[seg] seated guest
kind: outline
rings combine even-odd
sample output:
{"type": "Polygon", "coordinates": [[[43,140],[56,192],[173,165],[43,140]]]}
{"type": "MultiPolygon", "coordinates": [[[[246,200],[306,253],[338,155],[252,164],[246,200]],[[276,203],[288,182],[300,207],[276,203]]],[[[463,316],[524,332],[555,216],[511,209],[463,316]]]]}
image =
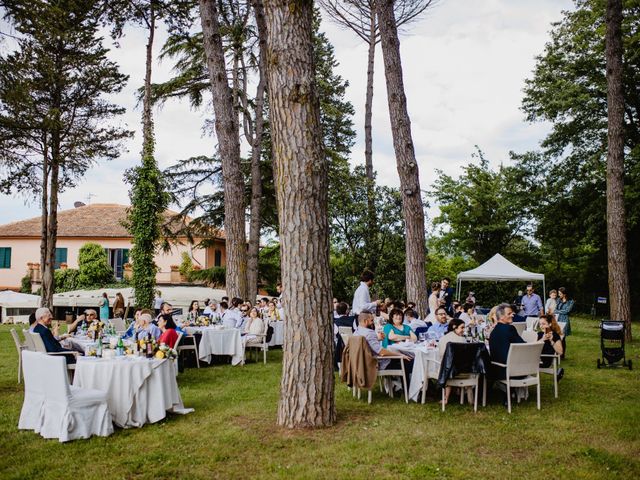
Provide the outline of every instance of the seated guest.
{"type": "Polygon", "coordinates": [[[428,326],[425,321],[420,319],[418,313],[414,310],[408,309],[404,311],[405,324],[406,322],[415,333],[417,328],[427,328],[428,326]]]}
{"type": "Polygon", "coordinates": [[[465,325],[475,325],[475,320],[474,305],[469,303],[465,303],[462,308],[462,310],[458,317],[459,318],[464,321],[465,325]]]}
{"type": "Polygon", "coordinates": [[[489,338],[491,333],[497,322],[496,315],[496,311],[499,306],[493,306],[487,315],[485,324],[484,329],[485,338],[489,338]]]}
{"type": "Polygon", "coordinates": [[[245,304],[244,304],[239,307],[239,318],[236,323],[235,328],[237,328],[244,331],[244,327],[248,319],[248,314],[251,308],[255,308],[254,307],[250,307],[245,304]]]}
{"type": "MultiPolygon", "coordinates": [[[[539,326],[541,330],[538,334],[538,341],[545,342],[542,351],[542,355],[552,355],[556,354],[561,356],[564,350],[560,333],[561,329],[556,320],[554,314],[544,314],[539,319],[539,326]]],[[[540,368],[549,368],[552,364],[553,360],[552,357],[541,356],[540,368]]],[[[561,368],[558,371],[558,379],[562,378],[565,371],[561,368]]]]}
{"type": "Polygon", "coordinates": [[[73,333],[79,330],[87,330],[93,323],[98,321],[97,312],[92,309],[86,309],[83,315],[79,315],[75,321],[69,325],[67,329],[68,333],[73,333]]]}
{"type": "MultiPolygon", "coordinates": [[[[348,316],[348,306],[346,302],[339,302],[336,307],[334,318],[334,324],[338,327],[353,327],[354,321],[354,317],[348,316]]],[[[354,327],[357,328],[357,325],[354,327]]]]}
{"type": "Polygon", "coordinates": [[[428,335],[433,336],[437,339],[439,339],[447,333],[448,327],[448,321],[449,319],[445,308],[441,306],[436,309],[435,314],[435,321],[432,325],[427,332],[428,335]]]}
{"type": "Polygon", "coordinates": [[[190,305],[185,320],[187,325],[191,325],[195,323],[200,314],[199,303],[197,300],[193,300],[190,305]]]}
{"type": "Polygon", "coordinates": [[[31,312],[33,313],[30,313],[28,318],[29,324],[29,331],[32,332],[33,332],[33,328],[35,327],[36,321],[35,312],[31,312]]]}
{"type": "Polygon", "coordinates": [[[136,308],[134,314],[134,321],[130,324],[128,328],[123,335],[123,339],[128,338],[132,338],[137,330],[142,326],[142,321],[140,320],[140,316],[142,312],[142,308],[136,308]]]}
{"type": "Polygon", "coordinates": [[[281,315],[279,309],[277,308],[276,301],[270,300],[267,304],[267,310],[263,316],[271,322],[281,320],[281,315]]]}
{"type": "Polygon", "coordinates": [[[173,310],[173,308],[171,304],[167,302],[162,302],[159,315],[154,319],[152,323],[156,326],[158,321],[161,315],[171,315],[173,310]]]}
{"type": "MultiPolygon", "coordinates": [[[[447,344],[451,342],[456,343],[465,343],[465,340],[463,336],[465,329],[465,322],[459,318],[454,318],[448,323],[447,332],[439,341],[438,346],[440,359],[443,358],[446,351],[447,344]]],[[[444,403],[447,404],[453,387],[447,386],[445,389],[444,403]]],[[[468,398],[470,403],[473,403],[472,390],[471,386],[466,388],[468,398]]]]}
{"type": "Polygon", "coordinates": [[[148,310],[143,310],[140,315],[140,326],[136,332],[136,339],[152,338],[157,340],[160,336],[162,332],[159,327],[152,323],[152,317],[148,310]]]}
{"type": "Polygon", "coordinates": [[[158,327],[162,332],[157,341],[159,345],[163,343],[171,348],[175,347],[178,338],[178,334],[176,331],[176,325],[171,315],[164,314],[159,317],[158,322],[158,327]]]}
{"type": "Polygon", "coordinates": [[[36,322],[33,331],[39,334],[44,344],[46,351],[50,353],[68,353],[68,355],[64,355],[64,357],[68,363],[75,363],[76,360],[73,351],[62,347],[60,343],[56,337],[58,333],[58,326],[55,327],[53,333],[50,331],[52,315],[49,309],[45,307],[41,307],[36,310],[35,315],[36,322]]]}
{"type": "Polygon", "coordinates": [[[267,297],[264,297],[260,299],[259,305],[258,307],[261,314],[266,312],[268,310],[268,306],[269,300],[267,297]]]}
{"type": "MultiPolygon", "coordinates": [[[[358,327],[353,335],[365,337],[366,340],[374,355],[381,357],[402,355],[402,359],[379,359],[378,364],[379,370],[392,369],[400,369],[400,361],[405,362],[405,370],[407,377],[407,384],[408,386],[413,366],[413,359],[387,349],[382,345],[381,340],[387,339],[383,332],[376,332],[374,325],[374,316],[370,313],[362,313],[358,315],[358,327]]],[[[400,310],[400,315],[403,313],[400,310]]]]}
{"type": "MultiPolygon", "coordinates": [[[[501,304],[497,306],[495,314],[497,322],[491,333],[489,342],[491,361],[506,364],[511,343],[516,344],[525,343],[512,324],[514,313],[510,304],[501,304]]],[[[499,379],[504,379],[506,372],[504,368],[495,366],[493,373],[494,378],[499,379]]]]}
{"type": "Polygon", "coordinates": [[[390,312],[391,323],[386,324],[383,328],[384,335],[385,335],[382,345],[385,349],[391,344],[408,340],[415,342],[417,339],[410,326],[403,324],[404,316],[402,310],[398,309],[395,309],[390,312]]]}
{"type": "Polygon", "coordinates": [[[254,307],[250,309],[247,319],[244,324],[243,331],[245,335],[243,339],[245,343],[250,342],[257,339],[257,335],[262,335],[264,332],[264,322],[259,313],[260,313],[258,307],[254,307]]]}

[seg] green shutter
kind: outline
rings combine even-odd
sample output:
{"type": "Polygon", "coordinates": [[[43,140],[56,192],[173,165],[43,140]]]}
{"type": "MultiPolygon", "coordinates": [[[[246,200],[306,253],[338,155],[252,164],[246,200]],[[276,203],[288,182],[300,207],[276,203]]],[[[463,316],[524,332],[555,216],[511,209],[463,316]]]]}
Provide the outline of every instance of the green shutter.
{"type": "Polygon", "coordinates": [[[56,248],[55,254],[55,258],[54,269],[56,269],[60,268],[60,264],[63,263],[67,263],[67,255],[68,249],[66,248],[56,248]]]}
{"type": "Polygon", "coordinates": [[[129,249],[123,249],[123,265],[127,263],[129,263],[129,249]]]}
{"type": "Polygon", "coordinates": [[[11,268],[11,247],[0,247],[0,268],[7,268],[7,269],[11,268]]]}

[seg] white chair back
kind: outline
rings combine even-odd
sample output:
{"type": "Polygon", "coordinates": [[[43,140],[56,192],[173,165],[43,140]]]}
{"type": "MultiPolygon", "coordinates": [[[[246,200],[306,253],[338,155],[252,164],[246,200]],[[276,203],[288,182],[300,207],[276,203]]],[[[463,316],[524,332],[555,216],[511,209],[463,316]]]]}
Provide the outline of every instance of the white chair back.
{"type": "Polygon", "coordinates": [[[507,362],[507,370],[509,377],[518,376],[534,375],[538,373],[541,351],[542,353],[543,343],[537,343],[513,344],[510,345],[507,362]]]}
{"type": "Polygon", "coordinates": [[[530,343],[536,342],[538,339],[538,334],[534,331],[524,331],[521,336],[525,342],[530,343]]]}
{"type": "Polygon", "coordinates": [[[46,391],[42,373],[40,369],[40,360],[44,358],[46,360],[53,358],[41,353],[26,350],[22,352],[23,370],[23,374],[25,385],[25,395],[35,395],[44,400],[45,392],[46,391]]]}
{"type": "Polygon", "coordinates": [[[52,401],[61,406],[69,404],[70,390],[66,366],[66,359],[62,356],[41,356],[37,359],[38,365],[45,388],[47,399],[52,401]]]}
{"type": "Polygon", "coordinates": [[[13,339],[17,350],[19,355],[23,347],[24,346],[21,341],[18,334],[15,329],[11,328],[10,331],[11,335],[13,339]]]}
{"type": "Polygon", "coordinates": [[[35,332],[29,332],[30,338],[32,339],[34,346],[34,351],[42,353],[47,353],[47,351],[43,341],[42,338],[39,333],[35,332]]]}
{"type": "Polygon", "coordinates": [[[23,332],[25,339],[25,344],[28,350],[32,351],[36,351],[36,348],[32,338],[28,329],[23,330],[23,332]]]}
{"type": "Polygon", "coordinates": [[[516,329],[519,335],[521,336],[523,332],[524,332],[527,325],[526,326],[526,322],[513,322],[512,324],[516,329]]]}
{"type": "Polygon", "coordinates": [[[121,318],[116,317],[110,320],[116,331],[116,333],[120,333],[118,334],[124,333],[127,329],[127,327],[125,321],[121,318]]]}
{"type": "Polygon", "coordinates": [[[529,331],[534,331],[538,328],[539,318],[534,316],[530,316],[526,318],[526,330],[529,331]]]}

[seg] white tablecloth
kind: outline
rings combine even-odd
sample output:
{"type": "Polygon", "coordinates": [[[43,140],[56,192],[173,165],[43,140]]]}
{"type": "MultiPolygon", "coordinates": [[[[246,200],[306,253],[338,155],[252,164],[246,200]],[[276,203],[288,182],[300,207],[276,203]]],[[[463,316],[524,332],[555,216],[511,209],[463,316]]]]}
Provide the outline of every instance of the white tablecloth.
{"type": "Polygon", "coordinates": [[[101,390],[107,392],[107,401],[114,423],[122,428],[139,427],[146,423],[152,423],[162,420],[166,415],[166,411],[172,411],[176,413],[187,413],[193,410],[184,408],[176,380],[175,362],[170,360],[160,360],[137,357],[120,357],[113,359],[100,359],[88,357],[79,357],[76,365],[73,386],[101,390]]]}
{"type": "Polygon", "coordinates": [[[269,346],[282,346],[284,342],[284,323],[281,319],[280,321],[274,321],[270,323],[274,330],[269,346]]]}
{"type": "Polygon", "coordinates": [[[440,360],[438,347],[428,347],[424,344],[401,343],[388,346],[390,350],[398,351],[410,356],[414,357],[414,362],[409,389],[409,399],[418,402],[420,399],[420,395],[425,377],[425,368],[427,368],[428,378],[437,378],[441,364],[435,362],[440,360]]]}
{"type": "Polygon", "coordinates": [[[199,331],[202,335],[202,339],[198,347],[199,358],[209,363],[212,355],[230,355],[232,358],[232,365],[237,365],[244,362],[244,349],[240,329],[230,328],[220,329],[216,327],[187,327],[186,332],[192,335],[199,331]]]}
{"type": "Polygon", "coordinates": [[[61,342],[65,347],[78,351],[80,351],[86,354],[89,347],[93,346],[95,345],[95,341],[87,336],[74,336],[67,338],[61,342]]]}

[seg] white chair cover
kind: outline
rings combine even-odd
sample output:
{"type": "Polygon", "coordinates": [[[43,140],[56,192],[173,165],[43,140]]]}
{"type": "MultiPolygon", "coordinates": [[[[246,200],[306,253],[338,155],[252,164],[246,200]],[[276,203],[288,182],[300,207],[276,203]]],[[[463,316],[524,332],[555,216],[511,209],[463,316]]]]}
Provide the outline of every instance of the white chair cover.
{"type": "Polygon", "coordinates": [[[24,351],[23,356],[25,367],[25,402],[21,416],[21,422],[24,414],[25,420],[33,421],[35,417],[28,410],[40,404],[38,424],[34,430],[46,438],[58,438],[60,442],[83,438],[88,438],[93,435],[106,436],[113,434],[113,427],[106,400],[107,393],[97,390],[70,388],[66,371],[65,359],[24,351]],[[30,380],[35,380],[40,384],[27,386],[26,378],[29,374],[30,380]],[[29,389],[34,393],[27,404],[26,400],[29,389]]]}

